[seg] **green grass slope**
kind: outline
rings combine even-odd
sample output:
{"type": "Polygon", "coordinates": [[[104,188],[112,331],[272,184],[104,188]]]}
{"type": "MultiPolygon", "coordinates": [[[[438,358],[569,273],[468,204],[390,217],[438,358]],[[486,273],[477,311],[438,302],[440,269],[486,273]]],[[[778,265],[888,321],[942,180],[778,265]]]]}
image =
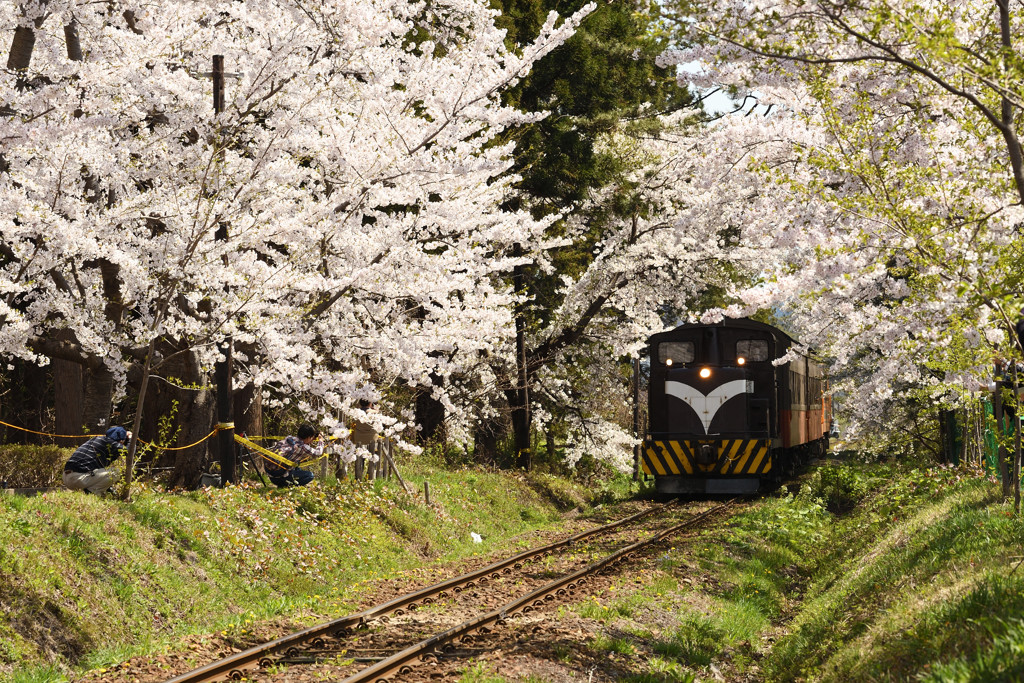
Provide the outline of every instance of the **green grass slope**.
{"type": "Polygon", "coordinates": [[[1001,499],[999,485],[975,472],[946,468],[921,468],[831,462],[808,475],[798,495],[783,493],[764,499],[730,520],[726,528],[709,531],[697,548],[666,554],[664,573],[677,582],[679,626],[662,648],[689,647],[690,655],[673,658],[681,675],[644,677],[637,680],[693,680],[715,670],[726,672],[726,680],[800,681],[1024,681],[1024,569],[1017,569],[1024,554],[1024,521],[1001,499]]]}
{"type": "Polygon", "coordinates": [[[999,485],[976,471],[832,461],[805,475],[797,494],[783,490],[750,503],[725,523],[702,531],[699,536],[676,543],[653,561],[645,576],[622,575],[617,590],[581,604],[577,613],[600,624],[587,646],[620,666],[619,680],[635,683],[708,681],[872,681],[983,682],[1024,680],[1024,566],[1024,522],[1001,497],[999,485]]]}
{"type": "Polygon", "coordinates": [[[307,487],[278,490],[251,484],[190,492],[167,492],[135,485],[131,502],[61,490],[34,497],[0,495],[0,679],[18,681],[63,680],[76,669],[102,667],[139,653],[152,652],[182,636],[300,612],[340,615],[351,612],[361,587],[403,569],[454,559],[492,548],[523,532],[550,524],[565,510],[584,504],[593,492],[549,477],[470,470],[452,472],[436,469],[409,475],[415,494],[405,493],[396,481],[315,483],[307,487]],[[429,476],[432,505],[426,506],[421,484],[429,476]],[[471,540],[471,531],[485,539],[481,545],[471,540]]]}

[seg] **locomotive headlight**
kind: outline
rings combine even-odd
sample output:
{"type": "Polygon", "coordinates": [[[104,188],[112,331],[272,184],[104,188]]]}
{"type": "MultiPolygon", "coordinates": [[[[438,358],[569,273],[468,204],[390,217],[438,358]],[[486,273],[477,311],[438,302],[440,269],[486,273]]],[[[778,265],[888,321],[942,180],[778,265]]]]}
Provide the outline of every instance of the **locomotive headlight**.
{"type": "Polygon", "coordinates": [[[703,379],[708,379],[711,375],[711,369],[707,367],[702,367],[699,372],[699,376],[703,379]]]}
{"type": "Polygon", "coordinates": [[[737,360],[737,364],[741,366],[746,364],[746,360],[744,357],[738,357],[737,360]]]}
{"type": "Polygon", "coordinates": [[[669,358],[665,360],[665,365],[668,366],[672,366],[673,364],[673,362],[671,358],[669,358]]]}

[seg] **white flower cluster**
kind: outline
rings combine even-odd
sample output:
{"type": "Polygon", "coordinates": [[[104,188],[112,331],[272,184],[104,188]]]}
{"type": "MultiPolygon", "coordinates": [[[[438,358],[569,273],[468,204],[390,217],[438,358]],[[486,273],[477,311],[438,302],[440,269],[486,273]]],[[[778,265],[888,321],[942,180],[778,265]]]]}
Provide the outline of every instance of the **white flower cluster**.
{"type": "Polygon", "coordinates": [[[529,118],[501,104],[500,93],[572,32],[591,6],[561,22],[553,14],[533,44],[508,50],[489,3],[478,0],[340,0],[90,2],[0,3],[0,26],[17,40],[27,32],[34,38],[27,61],[0,72],[0,207],[0,356],[45,361],[59,333],[81,358],[102,360],[124,384],[127,368],[154,339],[169,340],[208,367],[218,358],[217,344],[231,335],[237,348],[238,383],[254,382],[275,397],[312,396],[326,416],[349,406],[353,396],[373,394],[370,380],[425,385],[463,370],[514,332],[510,320],[511,292],[500,276],[512,268],[512,246],[537,244],[547,223],[499,207],[509,194],[509,145],[495,143],[497,134],[529,118]],[[224,111],[214,113],[212,73],[214,55],[224,56],[224,111]],[[66,35],[77,34],[77,54],[66,35]]]}
{"type": "Polygon", "coordinates": [[[872,0],[856,4],[798,0],[709,2],[691,4],[690,49],[664,54],[662,63],[687,65],[686,76],[702,87],[728,86],[760,103],[721,120],[711,134],[721,145],[707,161],[707,177],[730,178],[710,203],[743,232],[740,243],[752,249],[750,265],[757,278],[734,293],[743,304],[723,311],[736,316],[760,308],[787,309],[798,336],[829,359],[835,389],[852,424],[877,437],[900,438],[921,405],[962,400],[991,376],[992,362],[1022,357],[1012,331],[1024,301],[1020,253],[1024,172],[1017,125],[1005,125],[1007,110],[1017,113],[1024,99],[1024,73],[1005,59],[1000,22],[1019,30],[1020,8],[972,0],[952,4],[872,0]]]}

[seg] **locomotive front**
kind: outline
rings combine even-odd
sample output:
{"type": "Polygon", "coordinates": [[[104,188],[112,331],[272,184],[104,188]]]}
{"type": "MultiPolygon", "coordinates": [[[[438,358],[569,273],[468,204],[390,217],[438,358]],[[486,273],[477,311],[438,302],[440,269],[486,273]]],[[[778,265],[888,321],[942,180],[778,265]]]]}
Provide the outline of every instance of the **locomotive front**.
{"type": "Polygon", "coordinates": [[[668,494],[691,493],[753,493],[760,489],[762,481],[776,476],[779,463],[773,460],[774,447],[779,445],[778,415],[780,370],[771,363],[787,350],[792,341],[778,329],[752,320],[728,320],[715,325],[687,325],[653,336],[650,341],[649,426],[643,450],[642,471],[655,477],[657,492],[668,494]]]}

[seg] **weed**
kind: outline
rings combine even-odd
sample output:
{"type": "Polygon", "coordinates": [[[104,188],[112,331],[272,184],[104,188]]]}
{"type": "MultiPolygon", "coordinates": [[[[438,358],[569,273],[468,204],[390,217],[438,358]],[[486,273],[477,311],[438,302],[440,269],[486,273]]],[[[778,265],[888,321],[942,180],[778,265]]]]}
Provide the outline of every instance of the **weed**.
{"type": "Polygon", "coordinates": [[[827,509],[834,514],[843,514],[853,509],[868,493],[870,485],[866,477],[851,467],[826,465],[815,470],[803,485],[800,492],[800,497],[821,500],[827,509]]]}
{"type": "Polygon", "coordinates": [[[624,655],[631,655],[636,653],[636,648],[631,642],[623,638],[615,638],[602,635],[597,635],[590,644],[591,648],[597,651],[602,651],[611,652],[624,655]]]}
{"type": "Polygon", "coordinates": [[[998,620],[1003,632],[993,638],[991,646],[965,655],[946,663],[937,663],[923,668],[930,669],[921,679],[926,683],[961,683],[989,681],[1018,681],[1024,679],[1024,621],[1017,619],[1007,622],[998,620]]]}
{"type": "Polygon", "coordinates": [[[568,663],[572,661],[573,649],[570,645],[562,642],[558,642],[553,645],[552,648],[553,653],[556,659],[564,663],[568,663]]]}
{"type": "Polygon", "coordinates": [[[722,650],[726,634],[707,617],[691,615],[684,618],[676,630],[667,637],[654,641],[652,649],[657,654],[692,665],[703,666],[710,664],[714,657],[722,650]]]}
{"type": "Polygon", "coordinates": [[[58,666],[51,665],[42,667],[28,669],[16,672],[9,679],[10,683],[63,683],[69,679],[67,677],[58,666]]]}
{"type": "MultiPolygon", "coordinates": [[[[0,445],[0,482],[4,482],[0,488],[41,487],[58,487],[62,485],[63,466],[74,450],[53,445],[40,446],[12,445],[0,445]]],[[[88,437],[82,436],[82,442],[86,441],[88,437]]]]}
{"type": "Polygon", "coordinates": [[[592,619],[598,620],[603,622],[607,617],[607,607],[592,598],[580,604],[577,611],[582,617],[592,619]]]}
{"type": "Polygon", "coordinates": [[[476,663],[471,666],[465,668],[460,671],[462,675],[459,680],[463,683],[504,683],[505,679],[494,674],[490,670],[485,663],[476,663]]]}
{"type": "Polygon", "coordinates": [[[698,679],[677,662],[670,662],[658,657],[652,657],[649,662],[650,672],[629,676],[624,679],[625,683],[694,683],[698,679]]]}

